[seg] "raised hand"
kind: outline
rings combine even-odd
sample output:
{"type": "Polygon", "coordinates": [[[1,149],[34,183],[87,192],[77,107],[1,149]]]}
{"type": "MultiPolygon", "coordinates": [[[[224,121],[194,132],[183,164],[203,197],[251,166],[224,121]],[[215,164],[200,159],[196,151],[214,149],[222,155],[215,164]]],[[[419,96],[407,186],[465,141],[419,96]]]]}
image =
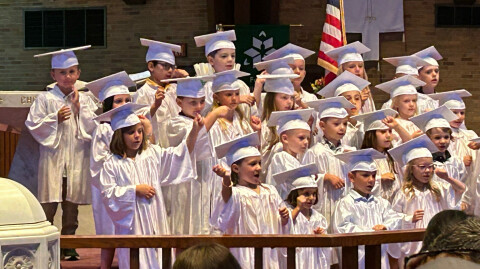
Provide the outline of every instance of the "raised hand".
{"type": "Polygon", "coordinates": [[[146,184],[138,184],[140,185],[136,185],[136,192],[137,196],[144,197],[148,199],[152,198],[156,193],[155,189],[151,186],[146,184]]]}
{"type": "Polygon", "coordinates": [[[64,106],[57,112],[58,122],[61,123],[69,119],[72,113],[70,107],[66,106],[64,106]]]}

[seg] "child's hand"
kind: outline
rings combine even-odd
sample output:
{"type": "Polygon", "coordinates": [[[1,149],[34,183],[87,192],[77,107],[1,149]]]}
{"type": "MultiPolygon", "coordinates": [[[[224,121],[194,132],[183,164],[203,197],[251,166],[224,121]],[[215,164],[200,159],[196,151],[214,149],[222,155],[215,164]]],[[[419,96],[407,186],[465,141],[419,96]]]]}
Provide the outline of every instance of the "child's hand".
{"type": "Polygon", "coordinates": [[[142,115],[138,115],[138,117],[140,121],[143,126],[144,130],[144,135],[148,137],[152,135],[152,127],[151,123],[149,119],[142,115]]]}
{"type": "Polygon", "coordinates": [[[300,92],[299,94],[296,90],[294,93],[295,103],[298,105],[296,106],[302,107],[303,103],[301,99],[300,92]]]}
{"type": "Polygon", "coordinates": [[[464,202],[462,202],[461,205],[461,210],[467,212],[469,212],[470,208],[470,205],[464,202]]]}
{"type": "Polygon", "coordinates": [[[79,93],[77,89],[74,86],[73,89],[72,97],[71,101],[73,106],[74,113],[77,115],[80,109],[79,97],[79,93]]]}
{"type": "Polygon", "coordinates": [[[288,223],[289,213],[286,207],[284,207],[279,209],[279,213],[282,221],[282,225],[286,225],[288,223]]]}
{"type": "Polygon", "coordinates": [[[250,105],[248,106],[253,106],[255,103],[255,97],[247,94],[248,95],[240,95],[240,103],[244,103],[250,105]]]}
{"type": "Polygon", "coordinates": [[[144,197],[148,199],[152,198],[156,193],[155,189],[151,186],[146,184],[139,184],[141,185],[136,185],[136,194],[141,197],[144,197]]]}
{"type": "MultiPolygon", "coordinates": [[[[259,87],[263,87],[264,83],[265,83],[266,79],[256,78],[255,83],[255,88],[259,87]]],[[[262,71],[260,75],[266,75],[268,74],[266,70],[262,71]]]]}
{"type": "Polygon", "coordinates": [[[474,150],[476,150],[480,149],[480,143],[470,142],[468,145],[468,147],[474,150]]]}
{"type": "Polygon", "coordinates": [[[416,223],[418,221],[423,219],[424,214],[424,210],[420,209],[421,210],[416,210],[413,215],[412,222],[412,223],[416,223]]]}
{"type": "Polygon", "coordinates": [[[175,69],[173,72],[171,77],[174,78],[182,78],[187,77],[189,76],[188,72],[184,71],[186,70],[180,69],[175,69]]]}
{"type": "Polygon", "coordinates": [[[366,88],[362,89],[361,94],[361,98],[363,104],[370,96],[370,91],[367,86],[366,88]]]}
{"type": "Polygon", "coordinates": [[[418,130],[416,131],[411,134],[412,139],[413,139],[422,135],[424,133],[420,130],[418,130]]]}
{"type": "Polygon", "coordinates": [[[256,132],[261,130],[261,124],[262,126],[261,122],[260,118],[259,118],[256,116],[251,116],[250,123],[251,126],[254,131],[256,131],[256,132]]]}
{"type": "Polygon", "coordinates": [[[164,98],[165,98],[165,89],[158,87],[155,93],[155,98],[154,105],[157,109],[158,108],[160,107],[162,103],[164,98]]]}
{"type": "Polygon", "coordinates": [[[467,155],[465,156],[464,156],[463,160],[466,167],[469,167],[471,165],[472,161],[473,161],[472,156],[467,155]]]}
{"type": "Polygon", "coordinates": [[[393,181],[395,180],[395,176],[394,174],[389,172],[390,173],[385,173],[381,175],[381,180],[384,181],[393,181]]]}
{"type": "Polygon", "coordinates": [[[377,224],[379,225],[375,225],[374,227],[371,228],[375,231],[379,231],[386,230],[388,229],[383,225],[377,224]]]}
{"type": "Polygon", "coordinates": [[[194,119],[191,132],[192,131],[195,132],[197,132],[197,134],[204,125],[204,118],[199,114],[197,114],[194,119]]]}
{"type": "Polygon", "coordinates": [[[213,112],[217,114],[215,115],[219,118],[223,118],[227,117],[229,112],[233,110],[229,107],[227,106],[220,106],[216,108],[215,108],[213,112]]]}
{"type": "Polygon", "coordinates": [[[60,123],[64,122],[64,121],[69,119],[71,115],[71,111],[70,107],[66,106],[64,106],[57,112],[58,122],[60,123]]]}
{"type": "Polygon", "coordinates": [[[327,174],[329,173],[325,174],[324,180],[328,181],[335,189],[339,189],[344,187],[345,185],[345,181],[342,179],[332,174],[327,174]]]}
{"type": "Polygon", "coordinates": [[[216,165],[212,168],[212,170],[216,175],[217,173],[217,176],[224,178],[228,176],[228,172],[225,168],[218,164],[216,165]]]}
{"type": "Polygon", "coordinates": [[[319,227],[317,227],[317,228],[313,230],[314,234],[324,234],[325,232],[325,230],[323,228],[319,227]]]}
{"type": "Polygon", "coordinates": [[[399,126],[398,122],[395,120],[396,119],[390,116],[388,116],[382,120],[380,121],[383,123],[387,126],[392,129],[394,129],[398,126],[399,126]]]}
{"type": "Polygon", "coordinates": [[[307,197],[303,195],[299,195],[297,198],[297,206],[300,210],[307,207],[305,205],[307,202],[307,197]]]}
{"type": "Polygon", "coordinates": [[[443,168],[436,168],[435,171],[435,173],[438,177],[448,181],[448,172],[443,168]]]}

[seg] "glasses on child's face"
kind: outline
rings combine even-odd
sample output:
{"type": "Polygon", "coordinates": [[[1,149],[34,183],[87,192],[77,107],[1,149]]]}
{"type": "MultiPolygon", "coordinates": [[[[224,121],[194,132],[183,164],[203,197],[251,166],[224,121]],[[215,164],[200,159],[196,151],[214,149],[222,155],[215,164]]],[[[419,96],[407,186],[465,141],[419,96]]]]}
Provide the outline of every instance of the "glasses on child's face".
{"type": "Polygon", "coordinates": [[[165,62],[159,62],[158,64],[162,66],[164,70],[169,71],[170,69],[175,70],[176,68],[176,66],[165,62]]]}
{"type": "Polygon", "coordinates": [[[428,165],[413,165],[419,168],[422,172],[425,172],[427,169],[431,171],[434,170],[435,170],[436,166],[435,164],[432,164],[428,165]]]}
{"type": "Polygon", "coordinates": [[[480,249],[464,248],[458,248],[456,249],[446,249],[430,251],[428,250],[422,251],[416,254],[411,255],[404,258],[404,268],[408,269],[412,268],[416,268],[426,262],[428,257],[434,257],[442,253],[461,256],[459,255],[469,255],[473,254],[472,252],[476,253],[480,253],[480,249]]]}

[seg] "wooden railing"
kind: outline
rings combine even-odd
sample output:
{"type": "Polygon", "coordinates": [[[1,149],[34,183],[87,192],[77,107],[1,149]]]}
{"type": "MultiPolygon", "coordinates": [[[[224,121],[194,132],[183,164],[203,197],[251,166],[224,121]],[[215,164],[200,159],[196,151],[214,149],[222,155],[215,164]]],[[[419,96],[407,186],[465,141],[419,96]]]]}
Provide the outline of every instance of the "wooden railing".
{"type": "Polygon", "coordinates": [[[342,247],[342,268],[358,268],[358,246],[365,245],[365,268],[381,269],[381,244],[407,242],[422,241],[425,230],[416,230],[386,231],[379,232],[325,235],[255,235],[191,236],[79,236],[61,236],[61,248],[130,248],[130,269],[139,269],[139,248],[162,248],[163,268],[171,268],[171,254],[172,248],[184,249],[200,243],[217,243],[229,248],[244,247],[250,247],[255,248],[255,269],[263,268],[263,260],[262,249],[268,247],[287,248],[287,268],[295,268],[295,247],[342,247]]]}

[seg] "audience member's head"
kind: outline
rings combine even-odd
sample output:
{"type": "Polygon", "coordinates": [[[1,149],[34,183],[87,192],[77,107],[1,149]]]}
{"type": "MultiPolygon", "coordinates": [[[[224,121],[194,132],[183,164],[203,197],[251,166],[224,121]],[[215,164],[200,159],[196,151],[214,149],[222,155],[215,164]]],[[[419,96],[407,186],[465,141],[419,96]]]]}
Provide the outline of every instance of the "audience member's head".
{"type": "Polygon", "coordinates": [[[436,214],[430,221],[426,229],[425,235],[423,241],[423,246],[421,251],[427,250],[431,243],[432,244],[434,240],[446,230],[448,230],[452,225],[456,225],[458,223],[470,217],[464,212],[457,210],[445,210],[436,214]]]}
{"type": "Polygon", "coordinates": [[[441,234],[437,236],[427,248],[419,253],[409,257],[408,261],[406,264],[405,268],[416,268],[421,265],[425,264],[438,258],[449,257],[464,259],[473,263],[480,264],[480,218],[474,217],[470,217],[453,225],[449,225],[449,228],[444,230],[441,234]]]}
{"type": "Polygon", "coordinates": [[[201,244],[190,247],[179,255],[178,256],[173,266],[173,269],[241,269],[240,265],[235,258],[230,252],[227,248],[219,244],[213,243],[207,244],[201,244]]]}

